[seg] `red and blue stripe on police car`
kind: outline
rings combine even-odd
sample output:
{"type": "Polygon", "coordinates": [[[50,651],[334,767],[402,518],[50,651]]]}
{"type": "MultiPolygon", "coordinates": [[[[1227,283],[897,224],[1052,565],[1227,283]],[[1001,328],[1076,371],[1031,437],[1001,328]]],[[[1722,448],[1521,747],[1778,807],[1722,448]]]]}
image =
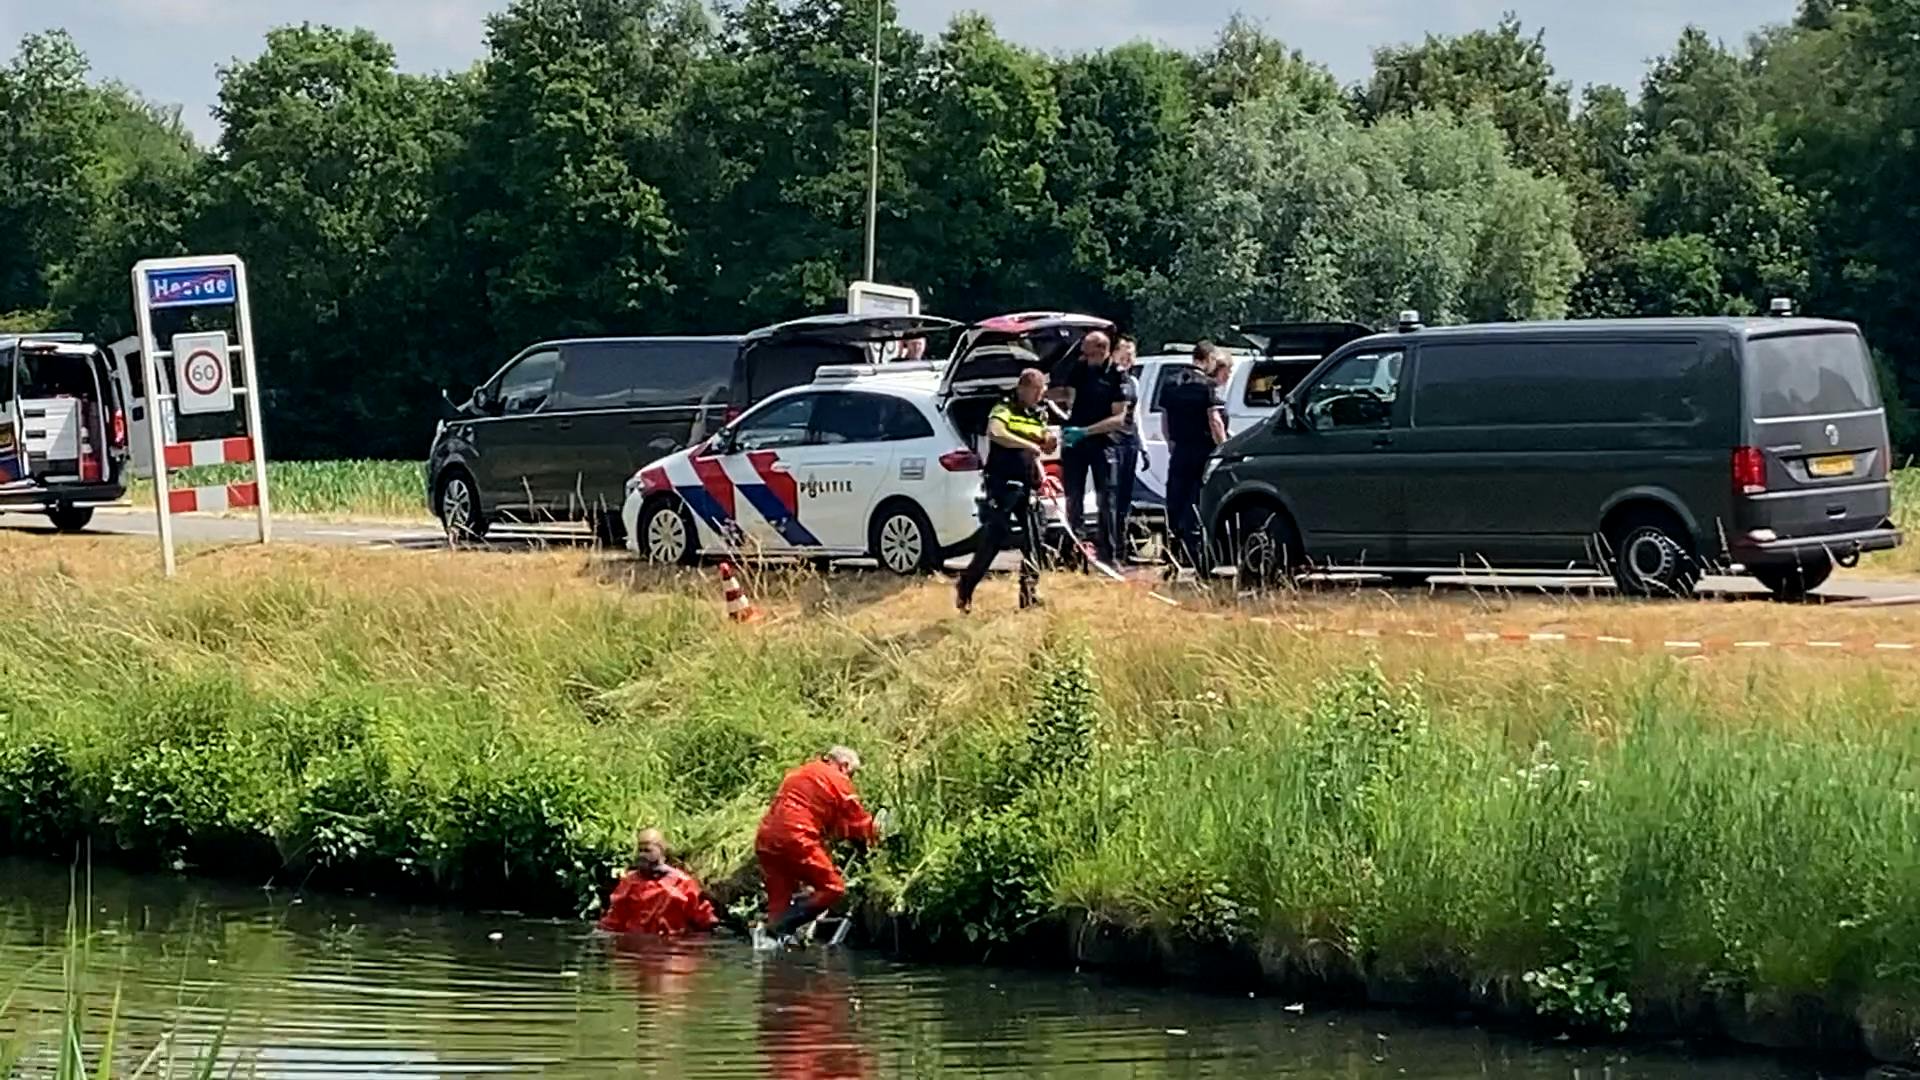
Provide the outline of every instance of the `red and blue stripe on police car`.
{"type": "Polygon", "coordinates": [[[672,476],[668,465],[655,466],[641,472],[643,490],[649,493],[671,490],[717,534],[737,543],[740,533],[736,504],[743,498],[761,519],[767,522],[787,543],[795,547],[819,547],[820,541],[799,519],[799,489],[793,477],[781,467],[777,451],[759,451],[727,458],[714,455],[693,455],[683,459],[689,476],[672,476]],[[743,458],[753,472],[753,479],[736,479],[728,470],[728,463],[743,458]]]}

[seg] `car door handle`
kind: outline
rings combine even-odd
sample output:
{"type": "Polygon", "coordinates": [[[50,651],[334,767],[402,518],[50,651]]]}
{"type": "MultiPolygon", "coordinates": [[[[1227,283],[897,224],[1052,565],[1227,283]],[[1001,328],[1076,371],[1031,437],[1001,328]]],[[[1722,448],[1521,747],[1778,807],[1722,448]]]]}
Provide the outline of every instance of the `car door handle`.
{"type": "Polygon", "coordinates": [[[1392,436],[1387,434],[1379,434],[1374,437],[1373,442],[1373,446],[1377,448],[1382,448],[1391,447],[1394,441],[1392,436]]]}
{"type": "Polygon", "coordinates": [[[784,474],[791,472],[791,468],[786,462],[775,462],[770,467],[771,471],[784,474]]]}
{"type": "Polygon", "coordinates": [[[563,431],[570,431],[573,427],[573,421],[569,419],[559,419],[557,423],[558,428],[563,431]]]}

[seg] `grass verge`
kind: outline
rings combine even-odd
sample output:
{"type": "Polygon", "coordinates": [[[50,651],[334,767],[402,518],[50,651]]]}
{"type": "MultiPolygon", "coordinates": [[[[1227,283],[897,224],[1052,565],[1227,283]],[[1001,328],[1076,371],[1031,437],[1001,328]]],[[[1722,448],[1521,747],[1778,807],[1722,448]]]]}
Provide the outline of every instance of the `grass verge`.
{"type": "MultiPolygon", "coordinates": [[[[424,492],[423,466],[418,462],[348,460],[340,461],[272,461],[267,471],[274,512],[332,519],[366,519],[386,521],[425,521],[430,519],[424,492]]],[[[198,467],[173,474],[169,484],[176,488],[253,480],[252,465],[198,467]]],[[[128,495],[136,504],[150,507],[153,503],[153,483],[138,480],[128,495]]]]}
{"type": "MultiPolygon", "coordinates": [[[[1174,612],[1130,590],[1053,579],[1045,615],[1014,616],[1008,583],[990,584],[973,619],[953,616],[945,587],[857,577],[761,575],[749,583],[777,617],[762,628],[727,624],[711,581],[568,555],[473,555],[242,549],[196,555],[176,583],[129,581],[122,544],[0,537],[10,567],[0,600],[0,846],[64,854],[84,835],[131,860],[462,898],[494,907],[591,908],[640,823],[664,825],[696,872],[717,883],[748,867],[753,827],[781,771],[835,741],[864,750],[869,803],[893,808],[899,835],[854,871],[864,904],[915,940],[962,955],[1019,957],[1065,925],[1168,970],[1207,955],[1256,977],[1373,997],[1484,1005],[1593,1029],[1700,1027],[1911,1058],[1920,961],[1920,663],[1867,656],[1735,655],[1692,661],[1651,653],[1361,639],[1174,612]]],[[[1760,605],[1530,607],[1510,601],[1501,618],[1546,620],[1819,617],[1760,605]]],[[[1298,598],[1289,610],[1444,622],[1468,611],[1298,598]]]]}

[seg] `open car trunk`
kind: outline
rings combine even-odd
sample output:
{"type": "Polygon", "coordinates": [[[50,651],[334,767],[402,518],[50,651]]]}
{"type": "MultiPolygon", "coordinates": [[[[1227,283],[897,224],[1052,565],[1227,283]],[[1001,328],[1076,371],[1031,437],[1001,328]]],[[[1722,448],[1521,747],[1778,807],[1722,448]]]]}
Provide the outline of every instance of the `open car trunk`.
{"type": "Polygon", "coordinates": [[[90,344],[24,339],[13,342],[0,362],[4,369],[8,437],[0,435],[0,454],[11,458],[0,466],[0,479],[42,485],[61,483],[102,484],[111,478],[112,397],[102,356],[90,344]]]}

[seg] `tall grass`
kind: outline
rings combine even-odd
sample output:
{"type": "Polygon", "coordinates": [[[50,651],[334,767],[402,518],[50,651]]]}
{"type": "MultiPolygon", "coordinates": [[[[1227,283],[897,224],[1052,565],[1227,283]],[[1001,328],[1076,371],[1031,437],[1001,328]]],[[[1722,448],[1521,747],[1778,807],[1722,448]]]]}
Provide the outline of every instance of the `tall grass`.
{"type": "MultiPolygon", "coordinates": [[[[275,512],[331,518],[360,518],[397,521],[427,520],[430,516],[425,494],[424,467],[418,462],[371,460],[271,461],[267,469],[270,495],[275,512]]],[[[253,480],[252,465],[202,467],[174,473],[169,483],[176,488],[253,480]]],[[[129,495],[136,503],[152,506],[153,484],[138,480],[129,495]]]]}
{"type": "Polygon", "coordinates": [[[1631,652],[1489,651],[1300,634],[1279,623],[1170,617],[1153,601],[1091,584],[1057,588],[1047,615],[951,617],[945,588],[764,575],[751,584],[778,617],[756,630],[727,624],[706,580],[616,571],[566,558],[243,550],[207,557],[176,584],[135,583],[65,546],[0,585],[0,847],[62,852],[83,835],[133,861],[431,894],[554,912],[592,908],[640,824],[660,824],[709,884],[746,883],[754,824],[782,771],[835,741],[864,750],[868,801],[893,808],[899,835],[854,870],[862,901],[922,941],[970,955],[1027,955],[1065,920],[1156,941],[1162,959],[1193,948],[1242,957],[1281,980],[1306,973],[1335,985],[1438,981],[1463,1000],[1489,995],[1576,1026],[1617,1027],[1729,1003],[1744,1017],[1815,1001],[1820,1015],[1910,1015],[1920,989],[1920,667],[1866,658],[1737,655],[1702,663],[1631,652]]]}

